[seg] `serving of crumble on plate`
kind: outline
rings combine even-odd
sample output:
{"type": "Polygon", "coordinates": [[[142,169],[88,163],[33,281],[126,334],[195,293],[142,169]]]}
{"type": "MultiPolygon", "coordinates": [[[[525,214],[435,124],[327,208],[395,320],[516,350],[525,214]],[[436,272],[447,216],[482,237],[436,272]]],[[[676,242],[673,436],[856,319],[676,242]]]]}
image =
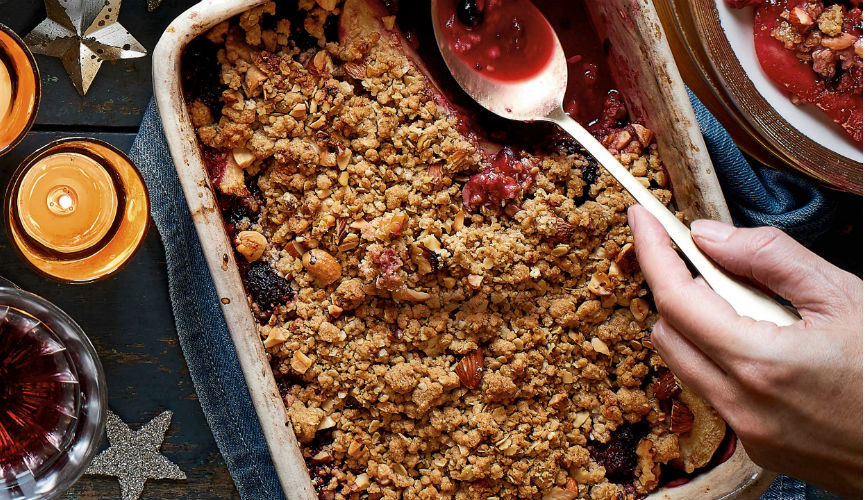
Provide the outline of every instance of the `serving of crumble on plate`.
{"type": "MultiPolygon", "coordinates": [[[[735,441],[718,414],[670,374],[648,339],[656,314],[651,295],[638,268],[625,212],[634,199],[576,145],[560,137],[519,141],[506,131],[481,130],[482,117],[459,105],[423,57],[422,34],[405,27],[405,6],[368,0],[303,0],[263,4],[217,26],[187,47],[183,67],[188,106],[259,329],[316,489],[321,498],[498,498],[603,499],[640,498],[662,486],[676,484],[726,459],[735,441]]],[[[629,116],[620,94],[606,91],[591,129],[662,202],[672,204],[668,180],[652,131],[629,116]]]]}

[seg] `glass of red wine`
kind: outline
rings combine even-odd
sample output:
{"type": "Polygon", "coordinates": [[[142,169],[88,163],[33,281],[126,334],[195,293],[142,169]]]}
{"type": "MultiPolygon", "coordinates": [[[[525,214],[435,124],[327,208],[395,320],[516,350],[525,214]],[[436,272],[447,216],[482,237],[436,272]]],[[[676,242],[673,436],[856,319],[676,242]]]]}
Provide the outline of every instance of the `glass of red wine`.
{"type": "Polygon", "coordinates": [[[0,500],[53,498],[65,492],[80,476],[94,457],[103,436],[107,409],[107,399],[105,375],[94,348],[82,330],[68,315],[45,299],[0,281],[0,500]]]}

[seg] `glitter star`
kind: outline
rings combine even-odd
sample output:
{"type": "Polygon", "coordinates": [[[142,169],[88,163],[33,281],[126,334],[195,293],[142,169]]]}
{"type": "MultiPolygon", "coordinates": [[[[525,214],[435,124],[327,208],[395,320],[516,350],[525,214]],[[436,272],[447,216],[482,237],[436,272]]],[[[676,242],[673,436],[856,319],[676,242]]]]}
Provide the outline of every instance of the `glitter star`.
{"type": "Polygon", "coordinates": [[[34,53],[60,58],[75,87],[81,95],[85,95],[103,62],[142,57],[148,52],[122,25],[117,22],[121,0],[45,0],[47,18],[25,37],[24,41],[34,53]]]}
{"type": "Polygon", "coordinates": [[[123,500],[136,500],[141,496],[146,479],[186,479],[185,473],[175,464],[162,455],[159,451],[171,421],[172,411],[165,411],[135,432],[115,414],[109,410],[106,430],[109,442],[109,448],[100,453],[85,472],[86,474],[116,476],[119,480],[123,500]]]}

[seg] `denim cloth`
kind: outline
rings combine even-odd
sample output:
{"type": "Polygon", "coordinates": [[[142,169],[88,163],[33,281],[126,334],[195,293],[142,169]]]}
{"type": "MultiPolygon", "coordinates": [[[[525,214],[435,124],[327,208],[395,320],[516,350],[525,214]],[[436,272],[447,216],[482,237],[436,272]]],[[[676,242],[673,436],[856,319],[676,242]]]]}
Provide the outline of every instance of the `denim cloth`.
{"type": "MultiPolygon", "coordinates": [[[[130,155],[141,171],[150,190],[153,219],[165,245],[170,295],[180,343],[202,408],[241,497],[245,499],[275,499],[284,498],[230,338],[213,284],[166,143],[155,105],[150,103],[130,155]]],[[[752,168],[724,130],[695,98],[693,102],[728,201],[739,225],[775,225],[801,238],[831,216],[832,208],[818,189],[792,174],[776,172],[760,167],[752,168]]],[[[803,482],[781,476],[763,498],[767,500],[806,499],[806,486],[803,482]]]]}

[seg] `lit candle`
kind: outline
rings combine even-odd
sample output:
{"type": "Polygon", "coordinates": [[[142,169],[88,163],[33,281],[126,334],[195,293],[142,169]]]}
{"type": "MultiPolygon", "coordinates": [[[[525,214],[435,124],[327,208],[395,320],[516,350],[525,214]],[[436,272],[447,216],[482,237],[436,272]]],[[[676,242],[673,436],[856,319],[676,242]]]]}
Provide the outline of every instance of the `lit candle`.
{"type": "Polygon", "coordinates": [[[7,190],[7,229],[22,256],[40,272],[63,281],[84,282],[102,278],[118,270],[136,251],[144,236],[148,222],[148,201],[146,189],[138,171],[125,155],[108,144],[97,141],[78,139],[66,139],[51,144],[31,155],[16,171],[7,190]]]}
{"type": "Polygon", "coordinates": [[[47,248],[62,253],[71,253],[85,250],[99,243],[109,232],[117,214],[118,199],[112,178],[105,168],[92,158],[76,152],[61,152],[41,158],[22,177],[16,200],[17,208],[24,231],[37,242],[47,248]]]}
{"type": "Polygon", "coordinates": [[[40,82],[38,70],[32,54],[20,38],[9,28],[0,23],[0,155],[14,147],[24,136],[34,122],[40,99],[40,82]]]}

